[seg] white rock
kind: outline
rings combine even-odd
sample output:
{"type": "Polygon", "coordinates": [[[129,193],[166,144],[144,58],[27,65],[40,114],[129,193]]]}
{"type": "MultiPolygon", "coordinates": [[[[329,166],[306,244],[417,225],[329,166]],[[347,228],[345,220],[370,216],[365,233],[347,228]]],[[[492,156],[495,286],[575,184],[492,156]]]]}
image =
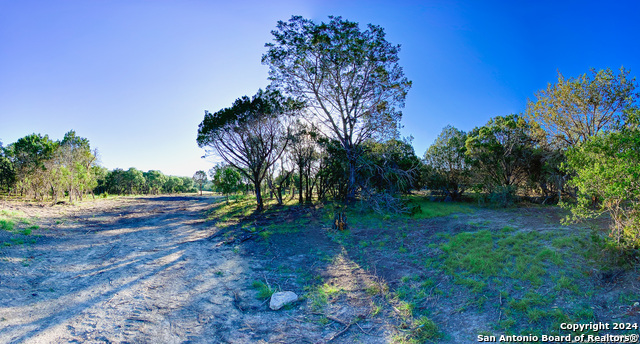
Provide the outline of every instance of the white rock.
{"type": "Polygon", "coordinates": [[[278,310],[287,304],[294,302],[298,300],[298,296],[294,292],[288,291],[278,292],[272,294],[270,301],[270,308],[273,310],[278,310]]]}

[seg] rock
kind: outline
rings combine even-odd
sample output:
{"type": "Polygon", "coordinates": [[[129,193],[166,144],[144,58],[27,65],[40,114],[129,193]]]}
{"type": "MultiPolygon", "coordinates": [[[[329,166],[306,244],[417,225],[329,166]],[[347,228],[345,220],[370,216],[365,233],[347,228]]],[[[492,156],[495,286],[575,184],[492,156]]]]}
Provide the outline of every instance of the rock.
{"type": "Polygon", "coordinates": [[[272,294],[270,302],[270,308],[273,310],[278,310],[287,304],[294,302],[298,300],[298,296],[294,293],[290,291],[285,291],[283,292],[277,292],[272,294]]]}

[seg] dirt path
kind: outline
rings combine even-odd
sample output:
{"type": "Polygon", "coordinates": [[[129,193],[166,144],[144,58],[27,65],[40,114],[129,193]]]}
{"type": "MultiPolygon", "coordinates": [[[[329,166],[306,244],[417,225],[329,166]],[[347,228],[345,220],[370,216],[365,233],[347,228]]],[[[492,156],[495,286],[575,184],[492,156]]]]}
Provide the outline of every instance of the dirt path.
{"type": "Polygon", "coordinates": [[[158,196],[152,197],[108,199],[54,207],[8,203],[0,208],[6,212],[18,212],[40,227],[31,236],[30,242],[2,247],[0,253],[0,343],[354,343],[388,343],[394,331],[385,312],[375,311],[374,297],[365,292],[372,282],[371,275],[344,257],[338,246],[321,231],[312,230],[292,236],[284,235],[276,242],[269,240],[251,240],[229,245],[229,240],[205,216],[217,199],[213,197],[158,196]],[[260,299],[253,285],[256,281],[272,282],[274,289],[292,290],[304,297],[306,288],[323,280],[349,286],[340,290],[339,296],[321,295],[324,299],[319,307],[316,301],[304,299],[293,306],[276,312],[269,310],[267,302],[260,299]]]}
{"type": "MultiPolygon", "coordinates": [[[[0,343],[109,342],[150,342],[154,343],[248,341],[250,334],[228,329],[241,329],[242,315],[237,304],[242,297],[241,286],[245,286],[250,262],[225,245],[218,246],[209,238],[216,234],[216,229],[203,220],[203,211],[216,199],[195,197],[150,197],[146,198],[98,202],[93,206],[77,209],[69,206],[43,212],[35,207],[33,213],[40,211],[40,220],[54,228],[43,231],[36,244],[5,248],[0,263],[0,343]]],[[[246,296],[246,309],[260,302],[246,296]]]]}

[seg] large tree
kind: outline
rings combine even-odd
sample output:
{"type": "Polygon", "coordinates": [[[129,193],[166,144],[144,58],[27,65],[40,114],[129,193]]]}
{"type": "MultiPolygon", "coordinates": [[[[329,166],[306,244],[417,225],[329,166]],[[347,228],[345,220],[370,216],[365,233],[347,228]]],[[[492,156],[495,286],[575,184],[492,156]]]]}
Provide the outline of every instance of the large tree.
{"type": "Polygon", "coordinates": [[[536,101],[528,101],[527,112],[529,118],[537,121],[547,133],[549,141],[558,147],[573,147],[593,136],[613,128],[625,125],[625,116],[624,111],[638,99],[638,95],[635,91],[637,85],[635,79],[629,77],[629,71],[621,67],[619,73],[615,73],[610,69],[598,71],[591,69],[589,74],[584,74],[576,78],[567,79],[558,72],[558,80],[556,84],[549,84],[546,89],[536,93],[536,101]]]}
{"type": "Polygon", "coordinates": [[[297,168],[298,172],[298,187],[299,203],[303,204],[303,191],[305,192],[307,203],[311,203],[312,187],[313,187],[312,176],[313,165],[319,158],[318,150],[316,140],[317,136],[312,127],[308,126],[298,120],[293,126],[291,141],[289,152],[291,159],[297,168]]]}
{"type": "Polygon", "coordinates": [[[306,102],[313,116],[310,121],[318,125],[325,136],[339,141],[346,153],[348,164],[348,174],[347,199],[355,198],[357,161],[362,150],[357,147],[370,138],[383,138],[396,137],[402,113],[397,109],[404,106],[404,100],[412,83],[406,79],[398,61],[399,45],[393,45],[386,40],[384,30],[379,26],[369,24],[366,30],[362,31],[357,23],[344,20],[340,17],[329,17],[330,22],[317,24],[299,16],[294,16],[287,22],[279,21],[276,30],[272,31],[274,42],[265,44],[269,51],[262,58],[263,63],[270,66],[270,78],[274,85],[288,94],[306,102]]]}
{"type": "Polygon", "coordinates": [[[200,147],[208,147],[213,148],[215,154],[242,173],[253,183],[255,191],[258,211],[263,210],[263,202],[261,192],[261,185],[270,167],[277,161],[284,151],[289,141],[287,118],[301,109],[300,104],[282,96],[279,92],[269,90],[265,91],[260,90],[252,99],[246,96],[236,100],[230,108],[226,108],[214,113],[205,112],[205,118],[199,126],[197,142],[200,147]]]}

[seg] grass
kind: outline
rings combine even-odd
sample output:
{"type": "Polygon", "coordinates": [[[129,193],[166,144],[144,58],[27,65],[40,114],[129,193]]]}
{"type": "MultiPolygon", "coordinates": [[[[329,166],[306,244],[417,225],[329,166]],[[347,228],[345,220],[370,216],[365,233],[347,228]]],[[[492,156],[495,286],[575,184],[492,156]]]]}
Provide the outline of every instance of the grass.
{"type": "Polygon", "coordinates": [[[0,219],[0,229],[8,231],[13,231],[14,227],[15,227],[15,223],[13,220],[7,219],[0,219]]]}
{"type": "Polygon", "coordinates": [[[409,196],[408,199],[411,206],[419,206],[421,211],[413,215],[413,218],[418,219],[424,219],[445,216],[456,213],[472,213],[475,209],[470,205],[462,203],[444,202],[432,202],[423,197],[417,196],[409,196]]]}
{"type": "MultiPolygon", "coordinates": [[[[364,268],[369,269],[371,259],[379,258],[392,260],[400,266],[404,263],[411,263],[417,270],[406,276],[388,281],[391,288],[384,283],[369,283],[362,292],[372,300],[371,315],[379,314],[384,310],[383,303],[391,303],[401,321],[400,332],[393,340],[398,343],[414,343],[433,342],[445,334],[439,332],[437,321],[443,321],[436,315],[442,312],[464,312],[466,317],[473,317],[473,312],[496,311],[496,317],[483,328],[487,333],[524,334],[560,334],[559,323],[594,321],[597,313],[587,305],[599,295],[598,287],[583,282],[591,260],[588,254],[592,240],[586,232],[562,229],[520,228],[525,221],[497,218],[481,219],[464,215],[472,213],[476,207],[468,204],[431,202],[421,197],[411,196],[407,198],[409,206],[418,206],[421,211],[413,215],[403,214],[378,214],[357,203],[347,208],[330,202],[307,210],[287,213],[291,206],[275,207],[269,202],[263,215],[273,219],[264,226],[260,235],[265,239],[278,235],[304,235],[305,230],[329,229],[336,212],[345,212],[350,230],[340,231],[327,230],[328,237],[364,268]],[[454,230],[448,225],[422,232],[424,222],[418,221],[439,216],[447,216],[458,225],[454,230]],[[450,300],[444,304],[433,300],[450,300]]],[[[345,292],[338,286],[324,283],[320,276],[300,278],[300,284],[307,284],[305,296],[312,311],[322,312],[329,303],[342,302],[340,296],[345,292]]],[[[215,207],[211,214],[244,231],[253,232],[257,228],[245,218],[253,219],[255,201],[251,199],[215,207]]],[[[628,306],[639,297],[637,293],[621,296],[619,302],[628,306]]],[[[317,261],[330,263],[321,251],[317,252],[317,261]]],[[[268,285],[255,286],[264,299],[269,292],[261,293],[268,285]]],[[[280,269],[281,274],[291,274],[290,270],[280,269]]],[[[440,224],[448,221],[433,221],[440,224]]]]}
{"type": "MultiPolygon", "coordinates": [[[[25,214],[21,212],[2,209],[4,210],[0,210],[0,230],[4,230],[11,233],[11,234],[25,236],[30,236],[34,230],[41,228],[37,225],[32,225],[33,221],[31,218],[27,218],[25,214]]],[[[35,243],[35,239],[26,240],[22,237],[12,236],[9,241],[1,242],[0,245],[6,247],[25,244],[25,242],[30,244],[35,243]]]]}
{"type": "Polygon", "coordinates": [[[260,299],[267,299],[271,297],[271,296],[275,291],[275,289],[273,289],[267,284],[261,281],[254,281],[252,284],[252,288],[256,290],[257,292],[257,298],[260,299]]]}

